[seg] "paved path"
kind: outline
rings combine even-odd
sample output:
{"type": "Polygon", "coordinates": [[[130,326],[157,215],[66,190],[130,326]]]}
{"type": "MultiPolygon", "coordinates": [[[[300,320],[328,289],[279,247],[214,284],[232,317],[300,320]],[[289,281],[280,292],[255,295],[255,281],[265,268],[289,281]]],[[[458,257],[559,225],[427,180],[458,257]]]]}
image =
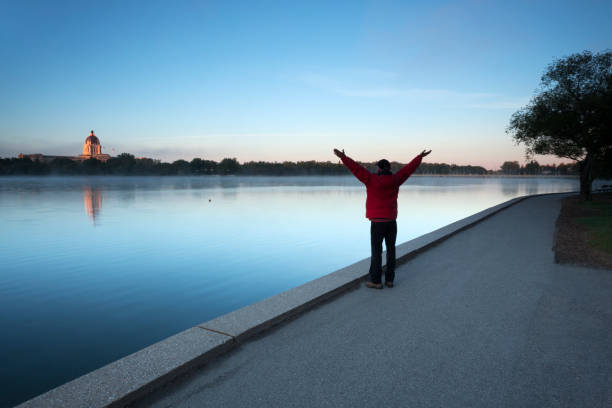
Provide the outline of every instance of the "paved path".
{"type": "Polygon", "coordinates": [[[378,291],[362,287],[314,309],[286,324],[244,344],[188,378],[167,387],[142,402],[142,406],[165,407],[573,407],[612,407],[612,271],[563,266],[554,263],[551,249],[555,223],[560,207],[559,196],[544,196],[526,200],[455,236],[399,267],[395,288],[378,291]]]}

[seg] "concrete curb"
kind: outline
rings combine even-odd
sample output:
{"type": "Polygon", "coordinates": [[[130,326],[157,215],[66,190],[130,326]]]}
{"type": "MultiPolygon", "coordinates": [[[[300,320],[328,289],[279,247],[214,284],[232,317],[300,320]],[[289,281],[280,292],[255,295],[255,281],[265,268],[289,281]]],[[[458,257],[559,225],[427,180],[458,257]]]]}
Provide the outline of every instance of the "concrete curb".
{"type": "MultiPolygon", "coordinates": [[[[43,407],[47,408],[98,407],[118,407],[125,406],[189,371],[200,367],[252,336],[259,333],[354,287],[367,278],[370,258],[366,258],[351,265],[282,293],[224,315],[186,330],[69,382],[21,404],[17,408],[43,407]]],[[[515,198],[482,211],[395,247],[398,265],[431,247],[505,209],[533,195],[515,198]]]]}

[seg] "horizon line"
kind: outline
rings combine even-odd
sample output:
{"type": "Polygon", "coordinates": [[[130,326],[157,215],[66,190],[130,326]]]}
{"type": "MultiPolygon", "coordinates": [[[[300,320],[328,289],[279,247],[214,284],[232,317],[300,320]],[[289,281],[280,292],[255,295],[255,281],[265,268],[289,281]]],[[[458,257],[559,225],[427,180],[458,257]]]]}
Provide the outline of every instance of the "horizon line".
{"type": "MultiPolygon", "coordinates": [[[[314,159],[304,160],[289,160],[277,161],[255,160],[246,160],[240,161],[235,157],[225,157],[219,160],[207,159],[200,157],[194,157],[190,160],[180,158],[170,161],[165,161],[157,158],[140,156],[127,152],[122,152],[115,156],[110,156],[111,159],[116,158],[122,154],[128,154],[132,156],[137,160],[151,160],[163,163],[171,164],[181,160],[189,163],[196,159],[212,161],[218,163],[226,159],[235,160],[241,165],[247,163],[266,163],[271,164],[294,163],[306,162],[325,163],[335,163],[335,161],[329,160],[318,160],[314,159]]],[[[441,162],[424,162],[424,164],[453,166],[462,167],[480,167],[486,170],[495,172],[499,170],[505,162],[518,163],[520,167],[525,167],[517,160],[504,160],[500,166],[496,169],[487,168],[486,166],[474,164],[461,164],[441,162]]],[[[39,155],[45,157],[73,159],[78,158],[83,159],[78,156],[72,155],[48,155],[41,153],[19,153],[17,156],[9,157],[0,156],[0,159],[19,159],[18,155],[28,156],[39,155]]],[[[525,164],[535,161],[541,166],[554,167],[561,165],[572,165],[576,164],[569,159],[569,162],[561,162],[557,164],[540,164],[535,158],[530,161],[526,161],[525,164]]],[[[357,162],[370,165],[376,164],[377,160],[371,161],[364,161],[356,160],[357,162]]],[[[403,165],[408,164],[398,161],[389,161],[392,163],[403,165]]]]}

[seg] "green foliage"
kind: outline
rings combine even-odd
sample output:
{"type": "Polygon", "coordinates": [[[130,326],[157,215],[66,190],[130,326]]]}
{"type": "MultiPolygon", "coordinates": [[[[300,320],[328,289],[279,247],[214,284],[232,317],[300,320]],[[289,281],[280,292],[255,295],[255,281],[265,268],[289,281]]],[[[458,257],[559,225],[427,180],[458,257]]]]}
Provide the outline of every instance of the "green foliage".
{"type": "Polygon", "coordinates": [[[83,161],[81,166],[84,173],[90,175],[104,174],[105,164],[95,158],[91,158],[83,161]]]}
{"type": "Polygon", "coordinates": [[[169,174],[180,175],[185,175],[190,174],[190,163],[184,160],[180,159],[175,161],[171,164],[171,173],[169,174]]]}
{"type": "Polygon", "coordinates": [[[513,114],[508,130],[516,141],[526,145],[528,154],[551,154],[576,160],[582,160],[588,152],[601,156],[607,149],[612,148],[612,51],[593,55],[589,50],[553,62],[541,78],[541,89],[526,107],[513,114]]]}
{"type": "Polygon", "coordinates": [[[537,175],[541,173],[541,168],[538,162],[534,160],[533,160],[526,164],[524,168],[525,174],[532,175],[537,175]]]}
{"type": "Polygon", "coordinates": [[[577,165],[575,164],[561,164],[556,167],[556,172],[555,174],[559,175],[563,175],[578,174],[579,170],[577,165]]]}
{"type": "Polygon", "coordinates": [[[217,170],[217,163],[213,161],[209,160],[203,160],[200,158],[194,158],[190,163],[190,170],[191,174],[201,175],[212,174],[216,174],[217,170]]]}
{"type": "Polygon", "coordinates": [[[55,158],[50,164],[51,173],[64,174],[74,174],[78,172],[79,163],[73,160],[66,158],[55,158]]]}
{"type": "Polygon", "coordinates": [[[219,174],[226,175],[235,174],[239,171],[240,166],[236,158],[225,158],[218,164],[217,169],[219,174]]]}
{"type": "Polygon", "coordinates": [[[612,149],[608,149],[603,155],[602,159],[595,162],[593,166],[593,173],[600,178],[605,179],[612,179],[612,149]]]}
{"type": "MultiPolygon", "coordinates": [[[[225,159],[220,163],[195,157],[190,163],[181,159],[168,164],[156,160],[145,158],[137,158],[127,153],[123,153],[104,162],[92,159],[81,162],[65,158],[57,158],[48,163],[33,161],[28,158],[0,159],[0,175],[84,174],[103,175],[225,175],[231,174],[277,176],[318,175],[349,175],[348,169],[340,163],[328,161],[324,162],[310,161],[288,162],[248,162],[241,164],[235,159],[225,159]]],[[[480,166],[464,166],[442,163],[422,163],[414,174],[424,175],[485,175],[494,173],[480,166]]],[[[513,162],[513,170],[506,174],[535,174],[529,169],[539,166],[539,174],[550,175],[567,175],[576,173],[575,166],[564,164],[557,166],[541,166],[535,161],[521,168],[517,162],[513,162]]],[[[391,162],[392,171],[397,172],[404,164],[396,162],[391,162]]],[[[377,168],[375,163],[361,163],[375,173],[377,168]]]]}
{"type": "MultiPolygon", "coordinates": [[[[415,172],[415,174],[426,175],[484,175],[489,174],[489,171],[480,166],[467,165],[463,166],[459,165],[442,163],[422,163],[415,172]]],[[[399,170],[403,165],[402,163],[392,162],[391,167],[392,171],[395,172],[399,170]]],[[[372,168],[375,168],[375,164],[372,164],[372,168]]]]}
{"type": "Polygon", "coordinates": [[[525,144],[527,155],[542,154],[552,154],[581,162],[581,194],[589,199],[592,179],[598,175],[593,172],[612,150],[612,52],[593,54],[587,50],[555,61],[549,66],[542,77],[539,92],[532,99],[528,105],[512,115],[507,132],[511,134],[516,142],[525,144]]]}
{"type": "Polygon", "coordinates": [[[139,158],[141,159],[136,159],[134,165],[132,169],[134,174],[142,175],[153,174],[157,174],[159,171],[159,161],[148,158],[139,158]]]}
{"type": "Polygon", "coordinates": [[[126,153],[122,153],[115,157],[108,160],[106,164],[112,174],[117,174],[128,175],[133,173],[136,162],[135,158],[132,154],[126,153]]]}
{"type": "Polygon", "coordinates": [[[520,174],[520,171],[521,167],[517,161],[505,161],[500,168],[500,169],[503,174],[510,175],[516,175],[520,174]]]}
{"type": "Polygon", "coordinates": [[[51,171],[47,164],[32,160],[28,158],[8,158],[6,159],[0,159],[0,175],[38,175],[47,174],[51,171]]]}
{"type": "Polygon", "coordinates": [[[239,174],[248,175],[288,176],[291,175],[345,175],[350,174],[346,168],[341,164],[329,162],[304,161],[296,162],[290,162],[286,161],[281,163],[275,162],[252,161],[244,163],[240,167],[239,174]]]}
{"type": "Polygon", "coordinates": [[[589,242],[597,249],[612,254],[612,201],[596,201],[592,202],[582,203],[593,215],[586,217],[581,217],[576,220],[583,225],[587,229],[587,233],[589,237],[589,242]]]}

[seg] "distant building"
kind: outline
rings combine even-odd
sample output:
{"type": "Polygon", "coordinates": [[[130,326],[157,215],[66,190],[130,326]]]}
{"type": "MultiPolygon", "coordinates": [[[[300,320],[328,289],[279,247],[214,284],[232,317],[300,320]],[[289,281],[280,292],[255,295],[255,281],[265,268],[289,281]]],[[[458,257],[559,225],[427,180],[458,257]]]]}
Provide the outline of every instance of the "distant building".
{"type": "Polygon", "coordinates": [[[92,158],[105,162],[110,159],[110,155],[106,154],[102,154],[101,150],[101,146],[99,140],[95,135],[93,130],[91,130],[90,135],[86,139],[83,148],[83,152],[80,157],[80,160],[86,160],[92,158]]]}
{"type": "Polygon", "coordinates": [[[78,156],[58,156],[44,155],[39,153],[35,154],[19,154],[18,158],[28,158],[34,161],[50,162],[56,159],[68,159],[76,161],[84,161],[93,158],[103,162],[105,162],[111,158],[110,155],[102,153],[102,147],[98,138],[92,129],[88,137],[87,137],[83,146],[82,154],[78,156]]]}

